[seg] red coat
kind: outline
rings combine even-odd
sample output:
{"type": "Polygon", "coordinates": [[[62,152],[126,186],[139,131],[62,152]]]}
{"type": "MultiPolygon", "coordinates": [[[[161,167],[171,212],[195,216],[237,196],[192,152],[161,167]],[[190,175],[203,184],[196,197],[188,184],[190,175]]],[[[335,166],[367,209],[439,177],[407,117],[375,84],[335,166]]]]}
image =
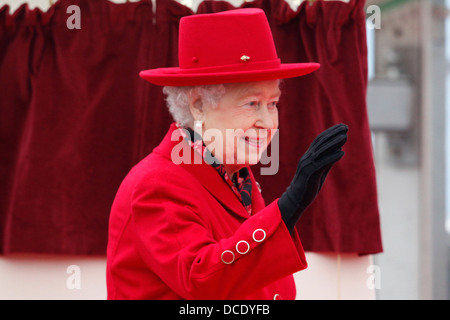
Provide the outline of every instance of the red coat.
{"type": "Polygon", "coordinates": [[[176,128],[173,124],[168,133],[159,146],[131,170],[120,186],[111,210],[107,256],[107,287],[108,299],[271,299],[275,298],[294,299],[296,295],[293,273],[306,268],[307,264],[302,246],[296,233],[292,237],[282,221],[276,201],[266,206],[253,178],[252,203],[254,215],[250,216],[231,189],[214,168],[207,164],[174,164],[171,160],[171,150],[179,141],[171,141],[171,133],[176,128]]]}

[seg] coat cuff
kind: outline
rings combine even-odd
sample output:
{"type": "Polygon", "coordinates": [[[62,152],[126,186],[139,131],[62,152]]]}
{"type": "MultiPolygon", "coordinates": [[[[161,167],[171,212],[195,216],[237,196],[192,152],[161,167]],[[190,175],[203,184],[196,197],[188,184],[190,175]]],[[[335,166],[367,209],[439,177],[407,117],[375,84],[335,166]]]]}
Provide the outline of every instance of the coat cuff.
{"type": "Polygon", "coordinates": [[[232,237],[221,241],[216,252],[217,258],[219,263],[212,269],[210,264],[208,270],[204,270],[198,265],[199,269],[193,269],[193,277],[214,273],[225,268],[233,268],[234,271],[242,270],[243,273],[248,273],[248,270],[258,270],[259,280],[264,279],[270,282],[283,277],[288,276],[307,267],[307,262],[303,248],[297,233],[291,235],[281,218],[281,214],[277,204],[276,200],[246,220],[232,237]]]}

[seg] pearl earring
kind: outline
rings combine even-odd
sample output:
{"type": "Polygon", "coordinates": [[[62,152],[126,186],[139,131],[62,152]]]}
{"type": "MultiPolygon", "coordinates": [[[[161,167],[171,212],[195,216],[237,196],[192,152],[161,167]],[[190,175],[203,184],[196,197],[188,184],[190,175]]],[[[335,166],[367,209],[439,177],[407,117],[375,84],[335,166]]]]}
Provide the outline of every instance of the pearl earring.
{"type": "Polygon", "coordinates": [[[201,132],[203,124],[204,123],[200,120],[195,120],[194,123],[194,129],[195,129],[201,132]]]}

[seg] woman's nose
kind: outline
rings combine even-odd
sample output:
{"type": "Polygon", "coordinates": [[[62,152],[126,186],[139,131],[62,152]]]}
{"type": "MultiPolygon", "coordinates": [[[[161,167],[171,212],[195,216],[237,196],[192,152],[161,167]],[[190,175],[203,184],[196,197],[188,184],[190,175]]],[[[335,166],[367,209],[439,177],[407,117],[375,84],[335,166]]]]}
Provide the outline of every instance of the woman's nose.
{"type": "Polygon", "coordinates": [[[255,124],[257,126],[267,129],[271,129],[275,128],[275,123],[274,119],[277,115],[268,111],[267,105],[265,105],[260,107],[257,111],[257,118],[255,124]]]}

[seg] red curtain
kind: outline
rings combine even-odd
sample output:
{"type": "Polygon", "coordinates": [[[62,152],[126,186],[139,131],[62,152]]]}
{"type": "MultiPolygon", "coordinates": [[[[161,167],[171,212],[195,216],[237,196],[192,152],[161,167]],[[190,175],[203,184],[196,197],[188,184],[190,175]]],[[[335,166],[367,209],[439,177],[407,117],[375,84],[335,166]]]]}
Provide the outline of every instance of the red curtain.
{"type": "MultiPolygon", "coordinates": [[[[171,0],[157,0],[155,15],[150,1],[145,0],[135,3],[115,4],[105,0],[60,0],[48,11],[30,10],[25,4],[12,14],[7,6],[0,8],[0,253],[26,252],[68,254],[105,254],[109,211],[120,182],[133,165],[152,150],[162,139],[171,121],[160,88],[147,83],[138,77],[139,70],[177,65],[177,40],[179,19],[183,16],[193,14],[191,10],[171,0]],[[66,11],[70,5],[78,5],[81,13],[81,29],[68,29],[65,24],[71,14],[66,11]]],[[[298,227],[306,251],[321,251],[370,253],[382,251],[379,226],[375,176],[365,101],[365,90],[367,83],[363,1],[352,0],[349,4],[317,1],[311,6],[304,2],[295,13],[284,1],[257,0],[242,5],[263,8],[269,18],[280,57],[283,62],[318,61],[322,66],[320,70],[306,77],[286,80],[283,85],[285,94],[280,104],[280,170],[275,176],[257,176],[267,202],[279,196],[290,182],[298,160],[316,134],[336,122],[346,122],[350,128],[345,157],[331,172],[319,197],[303,216],[298,227]]],[[[199,13],[227,10],[234,7],[223,1],[204,1],[198,8],[199,13]]]]}
{"type": "Polygon", "coordinates": [[[90,1],[60,0],[47,12],[31,10],[24,4],[11,16],[5,6],[0,13],[1,32],[0,37],[1,52],[0,61],[0,136],[2,144],[1,171],[1,249],[2,253],[25,252],[79,254],[104,254],[106,249],[109,210],[120,182],[129,169],[158,143],[166,132],[170,117],[166,110],[160,89],[149,85],[139,78],[138,73],[144,69],[177,63],[176,51],[178,19],[191,11],[174,2],[160,1],[155,21],[150,0],[137,3],[115,4],[105,0],[90,1]],[[80,7],[81,30],[67,29],[66,22],[71,15],[66,12],[70,4],[80,7]]]}
{"type": "Polygon", "coordinates": [[[305,3],[294,13],[285,2],[271,0],[271,19],[274,36],[281,60],[286,62],[303,61],[318,61],[321,65],[320,69],[311,75],[286,81],[284,90],[287,94],[280,110],[280,172],[276,184],[270,184],[270,177],[261,177],[268,189],[268,200],[283,191],[290,181],[297,165],[297,161],[317,134],[334,124],[344,123],[349,126],[348,141],[344,147],[345,156],[331,171],[324,186],[316,200],[305,212],[297,226],[306,250],[318,252],[357,252],[361,254],[382,252],[382,246],[377,198],[377,191],[370,130],[366,105],[367,69],[367,52],[365,26],[364,0],[351,0],[348,4],[337,1],[324,2],[316,0],[312,6],[305,3]]]}

